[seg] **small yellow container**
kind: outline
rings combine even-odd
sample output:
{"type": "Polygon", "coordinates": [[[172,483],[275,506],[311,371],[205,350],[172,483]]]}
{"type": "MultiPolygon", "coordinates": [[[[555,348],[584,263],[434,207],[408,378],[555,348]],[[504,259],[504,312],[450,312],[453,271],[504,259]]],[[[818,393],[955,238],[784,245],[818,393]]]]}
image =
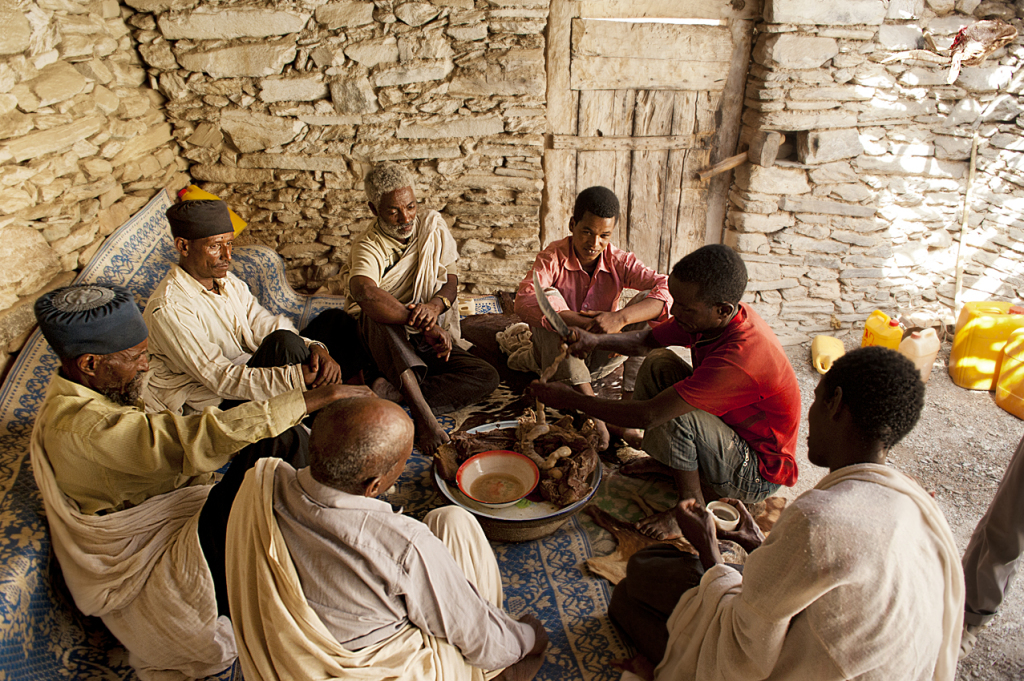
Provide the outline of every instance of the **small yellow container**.
{"type": "MultiPolygon", "coordinates": [[[[178,191],[178,198],[183,201],[190,200],[222,200],[221,198],[194,185],[190,185],[178,191]]],[[[229,212],[235,236],[239,235],[247,225],[247,222],[242,219],[229,207],[229,212]]]]}
{"type": "Polygon", "coordinates": [[[1008,302],[994,301],[979,301],[966,304],[959,315],[948,367],[949,375],[955,384],[966,389],[979,390],[993,390],[998,379],[1003,347],[1013,331],[1024,326],[1024,308],[1008,302]]]}
{"type": "Polygon", "coordinates": [[[1003,349],[1003,355],[1000,370],[995,389],[995,401],[1000,407],[1019,418],[1024,419],[1024,327],[1013,331],[1003,349]]]}
{"type": "Polygon", "coordinates": [[[825,374],[830,369],[833,362],[845,354],[845,350],[843,342],[836,338],[825,335],[819,335],[813,339],[811,347],[812,364],[819,374],[825,374]]]}
{"type": "Polygon", "coordinates": [[[897,350],[902,339],[903,331],[898,322],[879,310],[876,310],[870,314],[866,321],[861,347],[874,346],[888,347],[893,350],[897,350]]]}

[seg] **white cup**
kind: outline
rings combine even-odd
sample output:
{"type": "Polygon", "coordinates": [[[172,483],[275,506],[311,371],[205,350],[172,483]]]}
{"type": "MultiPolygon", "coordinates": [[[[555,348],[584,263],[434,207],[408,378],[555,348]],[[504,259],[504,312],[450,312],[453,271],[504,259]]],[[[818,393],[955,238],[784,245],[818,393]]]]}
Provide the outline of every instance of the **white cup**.
{"type": "Polygon", "coordinates": [[[712,515],[718,529],[722,531],[730,531],[735,530],[739,523],[740,519],[740,514],[734,507],[724,502],[715,500],[707,504],[707,509],[712,515]]]}

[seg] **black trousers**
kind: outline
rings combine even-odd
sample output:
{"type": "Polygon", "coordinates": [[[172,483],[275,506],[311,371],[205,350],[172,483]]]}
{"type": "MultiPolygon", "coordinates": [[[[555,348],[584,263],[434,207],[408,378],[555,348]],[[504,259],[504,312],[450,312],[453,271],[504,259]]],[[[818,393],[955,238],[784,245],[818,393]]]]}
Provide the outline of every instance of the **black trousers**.
{"type": "MultiPolygon", "coordinates": [[[[655,666],[663,659],[668,643],[667,622],[683,593],[691,588],[698,586],[705,571],[697,556],[666,544],[655,544],[639,551],[631,557],[627,565],[626,578],[615,586],[609,606],[609,614],[613,622],[631,638],[636,647],[655,666]]],[[[730,565],[741,572],[742,566],[730,565]]]]}
{"type": "MultiPolygon", "coordinates": [[[[221,481],[214,485],[201,511],[198,532],[201,546],[213,577],[219,614],[229,616],[224,559],[226,536],[226,527],[234,499],[247,471],[253,467],[259,458],[274,457],[283,459],[298,469],[308,465],[308,432],[303,426],[294,426],[276,437],[262,440],[246,447],[236,454],[221,481]]],[[[305,337],[323,342],[331,355],[341,366],[343,379],[355,378],[368,365],[368,355],[360,341],[356,321],[342,310],[327,310],[316,317],[301,333],[305,337]]],[[[284,366],[305,363],[311,354],[299,336],[287,330],[278,330],[267,336],[247,363],[251,367],[265,367],[284,366]]],[[[229,409],[243,402],[224,400],[220,409],[229,409]]]]}

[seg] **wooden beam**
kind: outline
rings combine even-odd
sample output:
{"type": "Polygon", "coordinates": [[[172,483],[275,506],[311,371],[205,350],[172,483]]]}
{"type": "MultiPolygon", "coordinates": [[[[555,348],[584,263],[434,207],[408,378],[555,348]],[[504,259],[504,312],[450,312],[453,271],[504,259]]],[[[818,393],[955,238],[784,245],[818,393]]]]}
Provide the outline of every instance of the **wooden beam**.
{"type": "Polygon", "coordinates": [[[665,150],[699,148],[706,148],[708,140],[715,133],[712,131],[695,135],[675,135],[642,137],[620,136],[593,136],[581,137],[569,135],[552,135],[552,149],[572,149],[580,151],[642,151],[665,150]]]}
{"type": "Polygon", "coordinates": [[[727,62],[731,60],[733,49],[733,38],[730,29],[725,26],[692,25],[653,23],[630,23],[610,21],[574,19],[572,30],[572,50],[574,56],[610,57],[679,61],[727,62]]]}
{"type": "Polygon", "coordinates": [[[740,166],[748,160],[748,155],[746,151],[742,153],[735,155],[702,170],[697,173],[701,181],[705,181],[714,176],[740,166]]]}
{"type": "Polygon", "coordinates": [[[773,166],[776,160],[779,149],[784,139],[784,135],[775,131],[758,131],[753,137],[750,143],[748,151],[748,157],[751,162],[760,166],[767,167],[773,166]]]}
{"type": "Polygon", "coordinates": [[[609,57],[573,56],[571,71],[571,88],[575,90],[617,90],[622,89],[722,91],[725,87],[730,69],[730,62],[695,61],[677,61],[669,64],[662,60],[609,57]]]}

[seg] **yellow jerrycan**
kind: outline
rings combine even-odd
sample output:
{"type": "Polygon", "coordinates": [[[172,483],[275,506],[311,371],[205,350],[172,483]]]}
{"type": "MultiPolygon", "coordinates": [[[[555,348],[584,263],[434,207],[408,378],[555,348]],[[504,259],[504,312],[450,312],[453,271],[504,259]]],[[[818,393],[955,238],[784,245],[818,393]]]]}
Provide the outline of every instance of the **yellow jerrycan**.
{"type": "MultiPolygon", "coordinates": [[[[221,200],[221,198],[194,185],[190,185],[178,191],[177,197],[181,200],[221,200]]],[[[229,213],[236,238],[244,229],[248,223],[242,219],[229,207],[229,213]]]]}
{"type": "Polygon", "coordinates": [[[1024,326],[1024,308],[1008,302],[996,301],[977,301],[966,303],[958,318],[948,366],[949,375],[955,384],[966,389],[992,391],[999,375],[999,365],[1003,355],[1003,347],[1013,331],[1024,326]]]}
{"type": "Polygon", "coordinates": [[[1000,407],[1019,418],[1024,419],[1024,326],[1013,331],[1003,349],[1003,355],[1000,370],[995,389],[995,402],[1000,407]]]}
{"type": "Polygon", "coordinates": [[[841,357],[845,354],[845,348],[842,341],[831,336],[825,335],[819,335],[813,339],[811,347],[812,364],[819,374],[825,374],[831,367],[835,360],[841,357]]]}
{"type": "Polygon", "coordinates": [[[898,350],[902,337],[903,332],[897,320],[891,318],[879,309],[870,314],[865,323],[864,333],[862,339],[861,347],[874,346],[880,346],[889,348],[893,350],[898,350]]]}

